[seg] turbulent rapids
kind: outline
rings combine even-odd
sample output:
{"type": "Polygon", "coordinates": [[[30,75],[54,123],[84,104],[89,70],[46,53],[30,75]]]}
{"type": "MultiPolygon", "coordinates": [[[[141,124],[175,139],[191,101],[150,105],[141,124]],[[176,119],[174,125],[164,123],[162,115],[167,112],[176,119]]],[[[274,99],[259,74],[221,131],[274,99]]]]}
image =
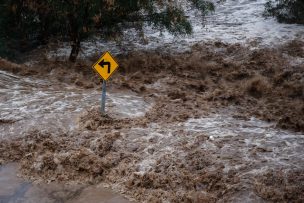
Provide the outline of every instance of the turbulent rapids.
{"type": "MultiPolygon", "coordinates": [[[[243,45],[248,46],[254,49],[264,47],[273,47],[294,39],[302,40],[304,35],[303,25],[287,24],[280,24],[275,19],[263,17],[264,7],[266,0],[236,0],[214,1],[217,9],[212,13],[205,17],[202,24],[202,18],[196,10],[181,0],[181,5],[186,8],[188,15],[193,26],[193,34],[188,36],[178,37],[172,35],[165,31],[161,32],[153,30],[150,26],[145,26],[144,31],[145,35],[143,40],[134,30],[125,30],[123,39],[119,43],[113,42],[107,42],[100,39],[95,39],[84,42],[81,54],[84,57],[104,51],[109,50],[113,53],[117,54],[137,50],[156,50],[161,49],[168,52],[183,52],[190,49],[190,47],[196,43],[203,42],[218,41],[226,43],[239,43],[243,45]]],[[[49,58],[56,57],[60,58],[68,56],[70,49],[68,44],[56,50],[49,53],[49,58]]]]}
{"type": "MultiPolygon", "coordinates": [[[[0,78],[1,84],[0,88],[1,94],[1,103],[0,122],[4,124],[7,123],[11,125],[0,125],[1,132],[0,135],[3,138],[9,138],[13,136],[20,135],[24,132],[35,128],[45,130],[60,129],[67,132],[73,130],[77,124],[77,115],[82,111],[87,108],[98,105],[100,98],[100,91],[80,88],[74,85],[69,85],[53,81],[17,76],[0,70],[0,78]]],[[[133,94],[113,93],[108,94],[108,107],[114,111],[113,113],[123,117],[130,117],[143,115],[149,106],[139,97],[133,94]]]]}
{"type": "Polygon", "coordinates": [[[149,43],[145,45],[134,39],[135,31],[127,30],[122,44],[95,39],[83,43],[82,59],[74,65],[63,61],[69,51],[64,44],[58,49],[48,50],[46,58],[36,53],[24,64],[18,65],[0,58],[0,165],[0,202],[131,202],[304,202],[304,59],[303,26],[279,24],[272,19],[262,17],[264,0],[244,0],[217,2],[216,11],[205,19],[205,25],[199,24],[197,11],[181,1],[194,25],[194,35],[178,39],[166,33],[153,32],[151,27],[145,26],[146,39],[149,43]],[[117,55],[121,67],[109,82],[106,108],[107,116],[100,116],[101,82],[90,67],[95,62],[94,54],[108,48],[117,55]]]}

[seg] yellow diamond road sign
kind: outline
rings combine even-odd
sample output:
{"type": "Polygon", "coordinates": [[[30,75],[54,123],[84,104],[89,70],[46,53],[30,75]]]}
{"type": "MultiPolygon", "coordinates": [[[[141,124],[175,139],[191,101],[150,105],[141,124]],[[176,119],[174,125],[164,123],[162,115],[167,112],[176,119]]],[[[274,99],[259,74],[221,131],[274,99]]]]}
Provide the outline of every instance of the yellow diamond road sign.
{"type": "Polygon", "coordinates": [[[108,80],[111,76],[116,70],[119,66],[117,62],[115,60],[111,55],[109,52],[105,52],[99,60],[93,65],[93,69],[98,73],[103,80],[108,80]]]}

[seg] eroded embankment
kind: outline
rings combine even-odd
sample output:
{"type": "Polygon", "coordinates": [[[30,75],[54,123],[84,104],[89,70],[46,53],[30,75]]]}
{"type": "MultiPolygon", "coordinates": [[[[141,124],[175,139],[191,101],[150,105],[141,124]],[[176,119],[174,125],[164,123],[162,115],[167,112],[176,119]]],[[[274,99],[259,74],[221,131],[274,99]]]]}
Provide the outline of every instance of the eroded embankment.
{"type": "MultiPolygon", "coordinates": [[[[173,56],[155,53],[134,53],[120,58],[120,73],[115,75],[111,83],[110,91],[118,90],[123,91],[132,90],[152,104],[147,113],[134,118],[113,117],[101,117],[96,106],[85,112],[79,117],[79,126],[76,130],[64,133],[48,132],[39,130],[26,132],[22,137],[2,140],[0,144],[0,158],[4,161],[17,161],[21,163],[21,171],[26,177],[53,181],[75,182],[107,183],[113,188],[138,201],[204,202],[225,201],[238,202],[251,201],[291,201],[300,202],[304,200],[304,172],[303,159],[304,139],[303,135],[304,127],[304,67],[303,62],[304,54],[302,42],[293,42],[277,49],[250,50],[237,45],[229,45],[218,43],[193,47],[191,52],[173,56]],[[299,130],[299,133],[280,129],[299,130]],[[274,122],[267,123],[257,119],[274,122]]],[[[86,85],[92,75],[84,64],[75,64],[75,74],[69,75],[70,70],[62,69],[64,63],[54,62],[52,70],[53,76],[68,84],[73,83],[80,87],[91,88],[86,85]]],[[[95,77],[90,87],[96,87],[101,83],[95,77]]]]}

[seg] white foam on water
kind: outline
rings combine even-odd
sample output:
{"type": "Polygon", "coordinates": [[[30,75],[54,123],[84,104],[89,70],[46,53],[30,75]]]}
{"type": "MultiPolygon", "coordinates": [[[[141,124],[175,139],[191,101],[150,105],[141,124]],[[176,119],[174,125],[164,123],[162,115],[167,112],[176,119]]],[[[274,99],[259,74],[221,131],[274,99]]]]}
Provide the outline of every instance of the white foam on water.
{"type": "Polygon", "coordinates": [[[182,159],[187,151],[183,151],[187,148],[187,143],[195,143],[198,137],[208,137],[199,147],[210,154],[212,160],[224,165],[223,172],[228,173],[232,170],[238,170],[240,176],[255,175],[263,173],[268,169],[282,169],[286,170],[295,169],[303,169],[304,165],[304,134],[276,128],[275,124],[266,122],[253,118],[247,120],[235,118],[226,112],[222,114],[214,114],[204,118],[192,119],[182,123],[176,124],[167,124],[163,126],[159,124],[150,124],[145,128],[132,128],[125,131],[126,139],[130,142],[145,148],[144,153],[141,154],[142,158],[138,164],[139,172],[143,175],[155,166],[155,161],[168,153],[177,158],[182,159]],[[215,139],[210,139],[211,135],[215,139]]]}
{"type": "MultiPolygon", "coordinates": [[[[82,52],[79,57],[84,57],[99,53],[110,50],[113,54],[124,53],[127,51],[142,50],[148,50],[161,48],[180,52],[187,50],[195,43],[212,41],[220,41],[228,43],[239,43],[245,45],[249,45],[253,48],[275,46],[279,45],[294,39],[298,39],[303,40],[304,32],[304,25],[278,23],[274,18],[267,18],[263,17],[264,5],[268,0],[224,0],[226,1],[215,2],[216,10],[212,13],[206,16],[203,20],[198,11],[185,1],[179,1],[181,6],[186,10],[186,14],[193,26],[193,34],[188,36],[174,36],[165,31],[160,32],[147,25],[144,28],[145,37],[149,44],[143,44],[135,29],[129,29],[124,31],[123,39],[119,42],[103,40],[97,37],[90,39],[82,43],[82,52]]],[[[49,53],[49,58],[58,57],[67,57],[70,52],[69,44],[65,43],[63,47],[49,53]]]]}
{"type": "Polygon", "coordinates": [[[271,123],[267,123],[254,118],[249,119],[251,120],[240,122],[234,122],[238,120],[232,117],[228,117],[223,114],[215,114],[210,117],[195,119],[190,119],[185,123],[179,125],[184,125],[188,131],[195,132],[200,132],[204,133],[205,131],[209,135],[215,137],[236,136],[240,133],[248,133],[261,134],[265,133],[270,134],[274,132],[269,131],[269,127],[274,127],[275,125],[271,123]]]}
{"type": "Polygon", "coordinates": [[[266,161],[269,167],[292,166],[295,168],[304,168],[304,157],[300,154],[304,154],[304,136],[303,134],[276,128],[274,123],[268,123],[254,118],[247,120],[236,119],[226,114],[216,114],[206,118],[190,119],[182,125],[186,127],[186,131],[196,133],[202,133],[206,135],[215,137],[215,141],[217,141],[230,139],[234,141],[226,142],[225,143],[224,147],[216,149],[215,145],[212,145],[208,142],[202,145],[202,148],[219,151],[223,154],[230,154],[237,150],[243,157],[245,161],[254,161],[254,160],[249,149],[255,148],[258,154],[257,161],[262,160],[266,161]],[[237,146],[235,142],[239,142],[237,146]]]}
{"type": "Polygon", "coordinates": [[[137,117],[144,116],[147,111],[151,108],[151,104],[149,104],[143,100],[144,99],[140,97],[135,95],[129,94],[131,95],[124,95],[120,93],[108,93],[109,101],[108,107],[109,105],[111,109],[111,110],[118,114],[122,117],[137,117]]]}
{"type": "MultiPolygon", "coordinates": [[[[51,81],[38,79],[30,77],[19,77],[4,71],[0,71],[0,110],[0,120],[8,123],[0,125],[0,137],[8,137],[11,135],[19,135],[26,131],[31,129],[50,130],[61,129],[65,131],[70,131],[78,126],[76,121],[79,113],[93,106],[100,105],[101,92],[94,89],[82,89],[75,86],[62,83],[58,83],[58,81],[51,81]]],[[[109,112],[116,114],[120,117],[132,117],[143,116],[151,106],[140,97],[133,94],[119,93],[109,93],[106,106],[109,112]]]]}

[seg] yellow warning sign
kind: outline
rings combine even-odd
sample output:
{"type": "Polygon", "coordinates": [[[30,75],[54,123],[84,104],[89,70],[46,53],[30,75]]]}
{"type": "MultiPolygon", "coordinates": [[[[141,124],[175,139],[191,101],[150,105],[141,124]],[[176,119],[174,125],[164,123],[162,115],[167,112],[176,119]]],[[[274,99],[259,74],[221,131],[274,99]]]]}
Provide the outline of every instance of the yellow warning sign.
{"type": "Polygon", "coordinates": [[[108,80],[116,70],[119,66],[117,62],[115,61],[114,56],[113,58],[109,52],[105,52],[99,60],[93,65],[93,69],[98,73],[103,80],[108,80]]]}

